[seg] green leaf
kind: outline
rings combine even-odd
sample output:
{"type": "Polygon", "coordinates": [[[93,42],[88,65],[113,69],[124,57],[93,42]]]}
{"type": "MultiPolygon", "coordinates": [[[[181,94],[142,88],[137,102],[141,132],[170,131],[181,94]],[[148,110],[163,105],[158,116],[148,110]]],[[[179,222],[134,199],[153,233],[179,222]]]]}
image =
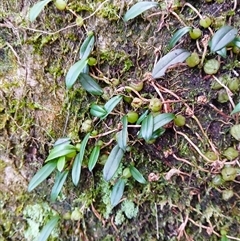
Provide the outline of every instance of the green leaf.
{"type": "Polygon", "coordinates": [[[240,48],[240,37],[236,37],[232,42],[233,44],[239,48],[240,48]]]}
{"type": "Polygon", "coordinates": [[[240,103],[238,103],[235,107],[231,113],[231,115],[236,113],[240,112],[240,103]]]}
{"type": "Polygon", "coordinates": [[[225,47],[231,42],[235,39],[236,36],[238,31],[234,28],[231,26],[223,26],[214,34],[209,44],[211,52],[215,52],[225,47]]]}
{"type": "Polygon", "coordinates": [[[107,112],[104,107],[99,105],[93,104],[92,103],[90,111],[91,115],[95,116],[96,117],[101,118],[107,115],[107,112]]]}
{"type": "Polygon", "coordinates": [[[63,156],[59,158],[57,162],[57,168],[59,172],[62,172],[65,166],[66,161],[66,157],[64,156],[63,156]]]}
{"type": "Polygon", "coordinates": [[[79,80],[83,88],[88,92],[94,95],[101,95],[103,94],[103,90],[102,89],[94,79],[87,74],[83,73],[80,74],[80,78],[79,80]]]}
{"type": "Polygon", "coordinates": [[[55,161],[51,161],[44,165],[33,177],[30,182],[28,186],[28,192],[32,191],[34,189],[50,175],[55,169],[57,165],[57,160],[53,160],[55,161]]]}
{"type": "Polygon", "coordinates": [[[94,147],[91,153],[88,164],[88,168],[91,173],[96,164],[99,157],[100,152],[100,148],[98,145],[94,147]]]}
{"type": "Polygon", "coordinates": [[[169,46],[169,48],[173,48],[178,41],[187,33],[193,28],[190,27],[184,27],[175,32],[173,36],[170,41],[169,46]]]}
{"type": "Polygon", "coordinates": [[[171,113],[162,113],[164,114],[160,114],[154,117],[154,130],[153,130],[154,132],[160,128],[167,124],[175,118],[175,115],[171,113]]]}
{"type": "Polygon", "coordinates": [[[154,119],[152,115],[150,113],[143,121],[141,127],[139,135],[140,138],[141,136],[144,140],[149,141],[151,139],[153,132],[154,123],[154,119]]]}
{"type": "Polygon", "coordinates": [[[62,156],[67,156],[65,155],[71,154],[75,152],[76,152],[76,147],[70,144],[62,144],[55,146],[50,152],[46,160],[44,161],[47,162],[54,159],[58,158],[62,156]]]}
{"type": "Polygon", "coordinates": [[[140,183],[145,184],[148,182],[146,180],[141,173],[133,166],[131,165],[130,167],[130,171],[134,179],[140,183]]]}
{"type": "Polygon", "coordinates": [[[226,47],[223,48],[215,52],[217,53],[217,54],[224,58],[228,57],[227,56],[227,51],[226,47]]]}
{"type": "Polygon", "coordinates": [[[65,144],[65,145],[70,144],[71,140],[70,138],[66,137],[62,138],[60,138],[55,142],[53,146],[56,147],[54,146],[65,144]]]}
{"type": "Polygon", "coordinates": [[[53,0],[42,0],[44,1],[40,1],[33,5],[35,6],[31,7],[30,11],[29,12],[29,20],[32,22],[37,18],[40,13],[49,2],[53,0]]]}
{"type": "Polygon", "coordinates": [[[63,171],[65,172],[58,172],[55,179],[54,185],[51,192],[51,196],[50,197],[51,201],[55,201],[60,192],[62,188],[64,183],[65,183],[68,173],[68,171],[63,171]]]}
{"type": "Polygon", "coordinates": [[[140,125],[142,122],[147,116],[149,112],[147,109],[139,118],[137,122],[136,121],[136,125],[140,125]]]}
{"type": "Polygon", "coordinates": [[[121,199],[123,195],[125,184],[126,181],[123,179],[119,179],[114,186],[111,193],[111,205],[114,207],[118,204],[121,199]]]}
{"type": "Polygon", "coordinates": [[[93,48],[95,40],[94,34],[92,31],[86,39],[85,39],[80,48],[80,59],[87,59],[91,52],[93,48]]]}
{"type": "Polygon", "coordinates": [[[125,14],[123,18],[123,19],[125,22],[129,20],[134,18],[150,8],[158,6],[158,3],[154,2],[146,1],[141,1],[143,2],[139,2],[132,6],[125,14]]]}
{"type": "Polygon", "coordinates": [[[128,122],[126,114],[125,116],[123,116],[122,120],[123,126],[122,130],[118,133],[117,138],[117,142],[120,148],[124,151],[126,150],[128,137],[128,132],[127,130],[128,122]]]}
{"type": "Polygon", "coordinates": [[[103,172],[103,176],[106,181],[108,181],[113,177],[117,170],[124,154],[124,152],[117,144],[112,150],[104,166],[103,172]]]}
{"type": "Polygon", "coordinates": [[[57,225],[59,220],[59,216],[56,216],[52,218],[43,228],[40,233],[39,238],[38,236],[37,241],[47,241],[48,237],[49,237],[52,231],[57,225]]]}
{"type": "Polygon", "coordinates": [[[87,64],[87,60],[86,59],[82,59],[80,60],[70,67],[70,68],[66,76],[66,79],[65,80],[67,89],[69,89],[73,86],[81,72],[83,71],[87,64]]]}
{"type": "MultiPolygon", "coordinates": [[[[107,111],[107,115],[111,113],[111,112],[122,99],[122,96],[118,95],[119,96],[116,96],[112,98],[109,100],[108,101],[104,106],[105,110],[107,111]]],[[[102,119],[106,117],[106,116],[102,118],[102,119]]]]}
{"type": "Polygon", "coordinates": [[[186,59],[190,54],[191,53],[184,49],[177,49],[170,52],[166,55],[160,59],[154,67],[152,73],[153,78],[159,78],[163,76],[168,68],[172,65],[185,61],[186,59]]]}
{"type": "Polygon", "coordinates": [[[81,143],[80,150],[75,159],[73,164],[72,171],[72,180],[75,186],[77,186],[80,179],[81,171],[81,167],[85,151],[86,145],[90,136],[90,133],[88,133],[84,138],[82,142],[81,143]]]}

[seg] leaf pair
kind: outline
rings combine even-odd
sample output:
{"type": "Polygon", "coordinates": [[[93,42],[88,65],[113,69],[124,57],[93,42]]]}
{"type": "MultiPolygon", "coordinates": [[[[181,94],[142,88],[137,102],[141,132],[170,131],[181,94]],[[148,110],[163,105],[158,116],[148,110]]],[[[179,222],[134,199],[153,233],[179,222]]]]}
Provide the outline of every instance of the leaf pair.
{"type": "Polygon", "coordinates": [[[44,0],[40,1],[33,5],[33,8],[32,6],[29,12],[29,20],[32,22],[36,19],[41,12],[48,3],[52,1],[53,0],[44,0]]]}
{"type": "Polygon", "coordinates": [[[163,126],[167,124],[174,119],[175,115],[171,113],[162,113],[164,114],[160,114],[154,117],[153,116],[152,114],[147,115],[143,121],[142,120],[141,128],[139,133],[139,137],[144,139],[144,140],[148,142],[149,141],[155,139],[161,134],[164,132],[161,129],[159,133],[158,130],[162,128],[163,126]]]}
{"type": "MultiPolygon", "coordinates": [[[[123,195],[126,182],[126,179],[120,178],[115,184],[111,192],[111,203],[112,207],[114,207],[118,204],[121,199],[123,195]]],[[[146,184],[147,182],[145,178],[143,176],[135,167],[131,165],[129,168],[132,175],[135,180],[142,184],[146,184]]]]}
{"type": "Polygon", "coordinates": [[[102,120],[106,118],[112,111],[116,106],[122,99],[122,96],[116,96],[112,98],[103,106],[98,105],[94,104],[91,105],[90,113],[94,116],[100,118],[102,120]]]}
{"type": "Polygon", "coordinates": [[[103,93],[102,89],[101,88],[93,78],[89,76],[87,72],[88,66],[88,58],[93,48],[95,40],[94,33],[90,32],[87,37],[84,41],[80,48],[80,55],[79,53],[80,60],[70,67],[65,80],[67,89],[73,88],[72,87],[78,78],[83,88],[88,92],[94,95],[102,95],[103,93]]]}

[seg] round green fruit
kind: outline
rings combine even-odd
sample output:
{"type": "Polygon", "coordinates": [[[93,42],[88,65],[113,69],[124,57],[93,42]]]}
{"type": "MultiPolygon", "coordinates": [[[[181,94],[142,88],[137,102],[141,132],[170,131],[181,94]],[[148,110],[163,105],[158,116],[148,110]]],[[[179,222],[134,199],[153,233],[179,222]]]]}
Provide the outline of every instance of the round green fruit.
{"type": "Polygon", "coordinates": [[[210,59],[209,61],[208,59],[204,65],[204,71],[205,73],[210,75],[215,74],[217,73],[220,67],[220,63],[216,60],[214,59],[210,59]]]}
{"type": "Polygon", "coordinates": [[[88,60],[88,65],[91,66],[95,66],[97,63],[97,59],[92,57],[89,57],[88,60]]]}
{"type": "Polygon", "coordinates": [[[193,38],[194,40],[199,38],[202,34],[202,31],[200,29],[196,28],[194,29],[192,29],[189,33],[189,34],[192,40],[193,38]]]}
{"type": "Polygon", "coordinates": [[[234,194],[233,190],[224,190],[222,193],[222,199],[226,201],[227,201],[232,198],[234,194]]]}
{"type": "Polygon", "coordinates": [[[240,79],[236,77],[232,78],[230,81],[229,79],[228,87],[231,91],[235,92],[239,90],[240,83],[240,79]]]}
{"type": "Polygon", "coordinates": [[[200,59],[197,53],[195,53],[195,52],[191,54],[186,60],[186,62],[189,67],[193,67],[197,66],[200,62],[200,59]]]}
{"type": "Polygon", "coordinates": [[[149,109],[153,112],[159,112],[162,108],[162,102],[157,98],[152,98],[150,101],[149,105],[149,109]]]}
{"type": "Polygon", "coordinates": [[[139,92],[140,91],[143,89],[143,81],[131,81],[131,83],[129,85],[130,87],[139,92]]]}
{"type": "Polygon", "coordinates": [[[80,27],[84,24],[84,22],[83,18],[79,16],[79,17],[76,18],[76,25],[80,27]]]}
{"type": "Polygon", "coordinates": [[[59,10],[64,10],[66,8],[67,4],[68,3],[64,0],[56,0],[55,3],[56,8],[59,10]]]}
{"type": "Polygon", "coordinates": [[[239,153],[238,152],[235,148],[231,147],[227,148],[223,153],[223,155],[229,160],[233,160],[238,157],[239,153]]]}
{"type": "Polygon", "coordinates": [[[219,174],[215,176],[212,180],[212,184],[215,186],[219,186],[223,184],[224,183],[224,179],[223,181],[221,174],[220,176],[219,174]]]}
{"type": "Polygon", "coordinates": [[[127,113],[127,118],[128,122],[132,124],[136,122],[138,120],[139,116],[137,112],[131,111],[127,113]]]}
{"type": "Polygon", "coordinates": [[[185,117],[181,115],[177,115],[174,120],[174,124],[179,127],[184,126],[186,121],[186,118],[185,117]]]}
{"type": "Polygon", "coordinates": [[[131,168],[125,168],[123,171],[123,176],[122,174],[123,178],[129,179],[127,178],[130,178],[132,175],[130,169],[131,168]]]}
{"type": "Polygon", "coordinates": [[[223,180],[226,181],[231,181],[235,180],[235,179],[237,175],[237,169],[233,167],[224,167],[221,172],[223,180]]]}
{"type": "Polygon", "coordinates": [[[225,89],[221,89],[218,93],[218,98],[217,99],[219,103],[225,103],[229,101],[229,98],[227,93],[225,89]]]}
{"type": "Polygon", "coordinates": [[[209,160],[214,161],[218,160],[218,158],[217,154],[211,151],[209,151],[205,153],[205,155],[209,160]]]}
{"type": "Polygon", "coordinates": [[[208,28],[211,24],[212,22],[210,18],[206,16],[204,16],[200,21],[199,23],[201,27],[202,26],[204,28],[208,28]]]}

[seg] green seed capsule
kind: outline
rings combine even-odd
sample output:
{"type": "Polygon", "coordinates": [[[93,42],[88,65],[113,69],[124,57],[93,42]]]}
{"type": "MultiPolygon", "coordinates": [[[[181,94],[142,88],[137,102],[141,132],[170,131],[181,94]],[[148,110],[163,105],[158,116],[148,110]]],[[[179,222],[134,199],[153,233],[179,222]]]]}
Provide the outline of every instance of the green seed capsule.
{"type": "Polygon", "coordinates": [[[233,167],[226,167],[224,168],[223,168],[221,172],[223,180],[226,181],[231,181],[235,180],[235,179],[237,175],[237,169],[233,167]]]}
{"type": "Polygon", "coordinates": [[[179,127],[184,126],[186,122],[186,118],[185,117],[181,115],[177,115],[174,120],[174,124],[179,127]]]}
{"type": "Polygon", "coordinates": [[[150,101],[149,105],[149,109],[153,112],[159,112],[162,108],[162,102],[157,98],[152,98],[150,101]]]}
{"type": "Polygon", "coordinates": [[[204,65],[204,71],[205,73],[210,75],[215,74],[217,73],[220,67],[220,63],[216,60],[214,59],[210,59],[209,61],[208,59],[204,65]]]}
{"type": "Polygon", "coordinates": [[[197,66],[200,62],[200,59],[197,53],[195,53],[195,52],[191,54],[186,60],[186,62],[189,67],[193,67],[197,66]]]}
{"type": "Polygon", "coordinates": [[[192,30],[189,32],[189,34],[192,40],[193,38],[194,40],[199,38],[202,34],[202,31],[200,29],[196,28],[192,30]]]}
{"type": "Polygon", "coordinates": [[[143,89],[143,81],[131,81],[131,83],[129,85],[130,87],[139,92],[140,91],[143,89]]]}
{"type": "Polygon", "coordinates": [[[123,178],[129,179],[127,178],[130,178],[132,176],[131,172],[129,168],[125,168],[123,171],[123,176],[122,174],[123,178]]]}
{"type": "Polygon", "coordinates": [[[233,190],[224,190],[222,193],[222,199],[226,201],[227,201],[231,198],[232,198],[234,194],[233,190]]]}
{"type": "Polygon", "coordinates": [[[88,65],[91,66],[95,66],[97,63],[97,59],[92,57],[89,57],[88,60],[88,65]]]}
{"type": "Polygon", "coordinates": [[[139,116],[137,112],[131,111],[127,113],[127,118],[128,122],[132,124],[136,122],[138,120],[139,116]]]}
{"type": "Polygon", "coordinates": [[[76,22],[77,26],[81,27],[84,23],[84,22],[83,18],[79,16],[79,17],[76,18],[76,22]]]}
{"type": "Polygon", "coordinates": [[[229,101],[229,98],[227,92],[226,93],[225,89],[221,89],[218,93],[218,99],[217,97],[218,102],[223,103],[225,103],[229,101]]]}
{"type": "Polygon", "coordinates": [[[65,9],[67,5],[66,1],[62,0],[56,0],[55,5],[58,10],[64,10],[65,9]]]}
{"type": "Polygon", "coordinates": [[[215,186],[219,186],[223,184],[224,182],[224,180],[223,180],[221,175],[216,175],[212,180],[212,184],[215,186]]]}
{"type": "Polygon", "coordinates": [[[212,22],[210,18],[206,16],[204,16],[200,21],[199,23],[201,27],[202,26],[204,28],[208,28],[211,24],[212,22]]]}
{"type": "Polygon", "coordinates": [[[235,148],[231,147],[227,148],[223,153],[223,155],[229,160],[233,160],[238,157],[239,153],[238,152],[235,148]]]}
{"type": "Polygon", "coordinates": [[[239,78],[235,77],[236,78],[231,78],[233,79],[229,80],[228,87],[231,91],[235,92],[239,90],[240,82],[239,78]]]}
{"type": "Polygon", "coordinates": [[[205,153],[205,155],[209,160],[214,161],[218,160],[218,158],[217,154],[211,151],[209,151],[205,153]]]}

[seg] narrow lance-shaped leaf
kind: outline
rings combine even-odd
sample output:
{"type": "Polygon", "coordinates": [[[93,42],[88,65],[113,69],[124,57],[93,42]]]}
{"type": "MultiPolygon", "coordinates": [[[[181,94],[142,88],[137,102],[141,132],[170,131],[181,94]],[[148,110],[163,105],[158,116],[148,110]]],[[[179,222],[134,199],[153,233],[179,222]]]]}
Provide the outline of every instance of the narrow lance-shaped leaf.
{"type": "Polygon", "coordinates": [[[113,177],[117,170],[124,154],[124,152],[117,144],[112,150],[104,166],[103,172],[103,176],[106,181],[108,181],[113,177]]]}
{"type": "Polygon", "coordinates": [[[169,46],[171,48],[173,48],[178,41],[187,33],[193,28],[187,26],[185,27],[184,27],[176,31],[170,41],[169,46]]]}
{"type": "Polygon", "coordinates": [[[80,74],[80,78],[79,80],[83,88],[88,92],[94,95],[101,95],[103,94],[103,90],[102,89],[94,79],[87,74],[83,73],[80,74]]]}
{"type": "Polygon", "coordinates": [[[76,147],[72,145],[69,144],[65,145],[61,144],[63,145],[58,145],[51,150],[46,160],[44,161],[47,162],[54,159],[58,158],[62,156],[65,156],[72,153],[76,152],[76,147]]]}
{"type": "Polygon", "coordinates": [[[44,1],[40,1],[33,5],[35,6],[31,7],[30,11],[29,12],[29,20],[32,22],[37,18],[40,13],[49,2],[53,0],[42,0],[44,1]]]}
{"type": "Polygon", "coordinates": [[[235,46],[239,48],[240,48],[240,37],[236,37],[232,42],[234,45],[235,46]]]}
{"type": "Polygon", "coordinates": [[[114,186],[111,193],[111,205],[114,207],[118,204],[121,199],[123,195],[125,184],[126,181],[123,179],[119,179],[114,186]]]}
{"type": "Polygon", "coordinates": [[[29,184],[28,189],[29,192],[33,190],[35,188],[49,176],[55,169],[57,165],[57,160],[53,161],[51,161],[46,164],[34,175],[29,184]]]}
{"type": "Polygon", "coordinates": [[[120,96],[116,96],[112,98],[109,100],[108,101],[104,106],[104,107],[108,113],[110,113],[122,99],[122,96],[118,95],[120,96]]]}
{"type": "Polygon", "coordinates": [[[59,158],[57,162],[57,168],[59,172],[62,172],[65,166],[66,161],[66,157],[64,156],[63,156],[59,158]]]}
{"type": "Polygon", "coordinates": [[[234,114],[238,113],[239,111],[240,113],[240,103],[238,103],[235,107],[231,113],[231,115],[234,114]]]}
{"type": "Polygon", "coordinates": [[[117,142],[120,148],[124,150],[125,152],[127,145],[128,133],[127,129],[128,119],[127,121],[127,116],[125,116],[127,115],[123,116],[122,120],[123,126],[122,130],[118,133],[117,138],[117,142]]]}
{"type": "Polygon", "coordinates": [[[87,64],[87,60],[86,59],[82,59],[80,60],[70,67],[70,68],[66,76],[66,79],[65,80],[67,89],[69,89],[73,86],[77,79],[80,74],[83,70],[87,64]]]}
{"type": "Polygon", "coordinates": [[[123,18],[123,19],[125,22],[129,20],[134,18],[150,8],[158,6],[158,3],[154,2],[146,1],[141,1],[143,2],[139,2],[132,6],[125,14],[123,18]]]}
{"type": "Polygon", "coordinates": [[[226,47],[223,48],[215,52],[217,53],[217,54],[224,58],[228,57],[227,56],[227,51],[226,47]]]}
{"type": "Polygon", "coordinates": [[[141,127],[139,136],[140,135],[144,140],[149,141],[151,138],[153,133],[153,129],[154,125],[153,117],[150,113],[143,121],[141,127]]]}
{"type": "Polygon", "coordinates": [[[63,171],[65,172],[58,172],[55,179],[54,185],[51,192],[51,196],[50,197],[51,201],[55,201],[60,192],[62,188],[64,183],[65,183],[68,173],[68,171],[63,171]]]}
{"type": "Polygon", "coordinates": [[[87,59],[91,52],[93,48],[95,40],[94,34],[95,33],[91,32],[87,35],[89,36],[85,39],[80,48],[80,59],[87,59]]]}
{"type": "Polygon", "coordinates": [[[159,78],[163,76],[168,68],[172,65],[185,61],[186,59],[190,54],[191,53],[184,49],[177,49],[170,52],[166,55],[160,59],[154,67],[152,73],[153,78],[159,78]]]}
{"type": "Polygon", "coordinates": [[[139,118],[136,123],[136,125],[140,125],[142,122],[147,116],[149,112],[147,109],[139,118]]]}
{"type": "Polygon", "coordinates": [[[38,239],[37,237],[37,241],[47,241],[48,238],[53,230],[57,225],[59,220],[59,216],[56,216],[52,218],[43,228],[40,233],[38,239]]]}
{"type": "Polygon", "coordinates": [[[100,151],[100,145],[99,147],[98,145],[94,147],[92,151],[89,159],[88,166],[89,171],[92,171],[96,164],[99,157],[100,151]]]}
{"type": "Polygon", "coordinates": [[[112,98],[104,105],[105,110],[107,111],[106,116],[105,114],[102,118],[101,116],[101,120],[102,120],[107,117],[116,106],[122,99],[122,96],[116,96],[112,98]]]}
{"type": "Polygon", "coordinates": [[[84,138],[81,144],[79,153],[77,155],[74,161],[72,169],[72,180],[75,186],[77,186],[80,179],[81,171],[81,167],[85,151],[86,145],[90,136],[90,133],[88,133],[84,138]]]}
{"type": "Polygon", "coordinates": [[[160,128],[167,124],[175,118],[175,115],[171,113],[162,113],[164,114],[160,114],[154,117],[154,132],[160,128]]]}
{"type": "Polygon", "coordinates": [[[107,112],[104,107],[99,105],[93,104],[92,103],[90,111],[91,115],[95,116],[96,117],[101,118],[107,115],[107,112]]]}
{"type": "Polygon", "coordinates": [[[70,138],[66,137],[62,138],[60,138],[54,143],[54,147],[56,147],[58,145],[66,145],[70,144],[71,140],[70,138]]]}
{"type": "Polygon", "coordinates": [[[145,184],[148,182],[146,180],[141,173],[133,166],[130,166],[130,171],[134,179],[140,183],[145,184]]]}
{"type": "Polygon", "coordinates": [[[214,34],[210,42],[209,43],[211,51],[211,52],[215,52],[225,47],[231,42],[235,39],[236,36],[238,31],[234,28],[231,26],[223,26],[214,34]]]}

